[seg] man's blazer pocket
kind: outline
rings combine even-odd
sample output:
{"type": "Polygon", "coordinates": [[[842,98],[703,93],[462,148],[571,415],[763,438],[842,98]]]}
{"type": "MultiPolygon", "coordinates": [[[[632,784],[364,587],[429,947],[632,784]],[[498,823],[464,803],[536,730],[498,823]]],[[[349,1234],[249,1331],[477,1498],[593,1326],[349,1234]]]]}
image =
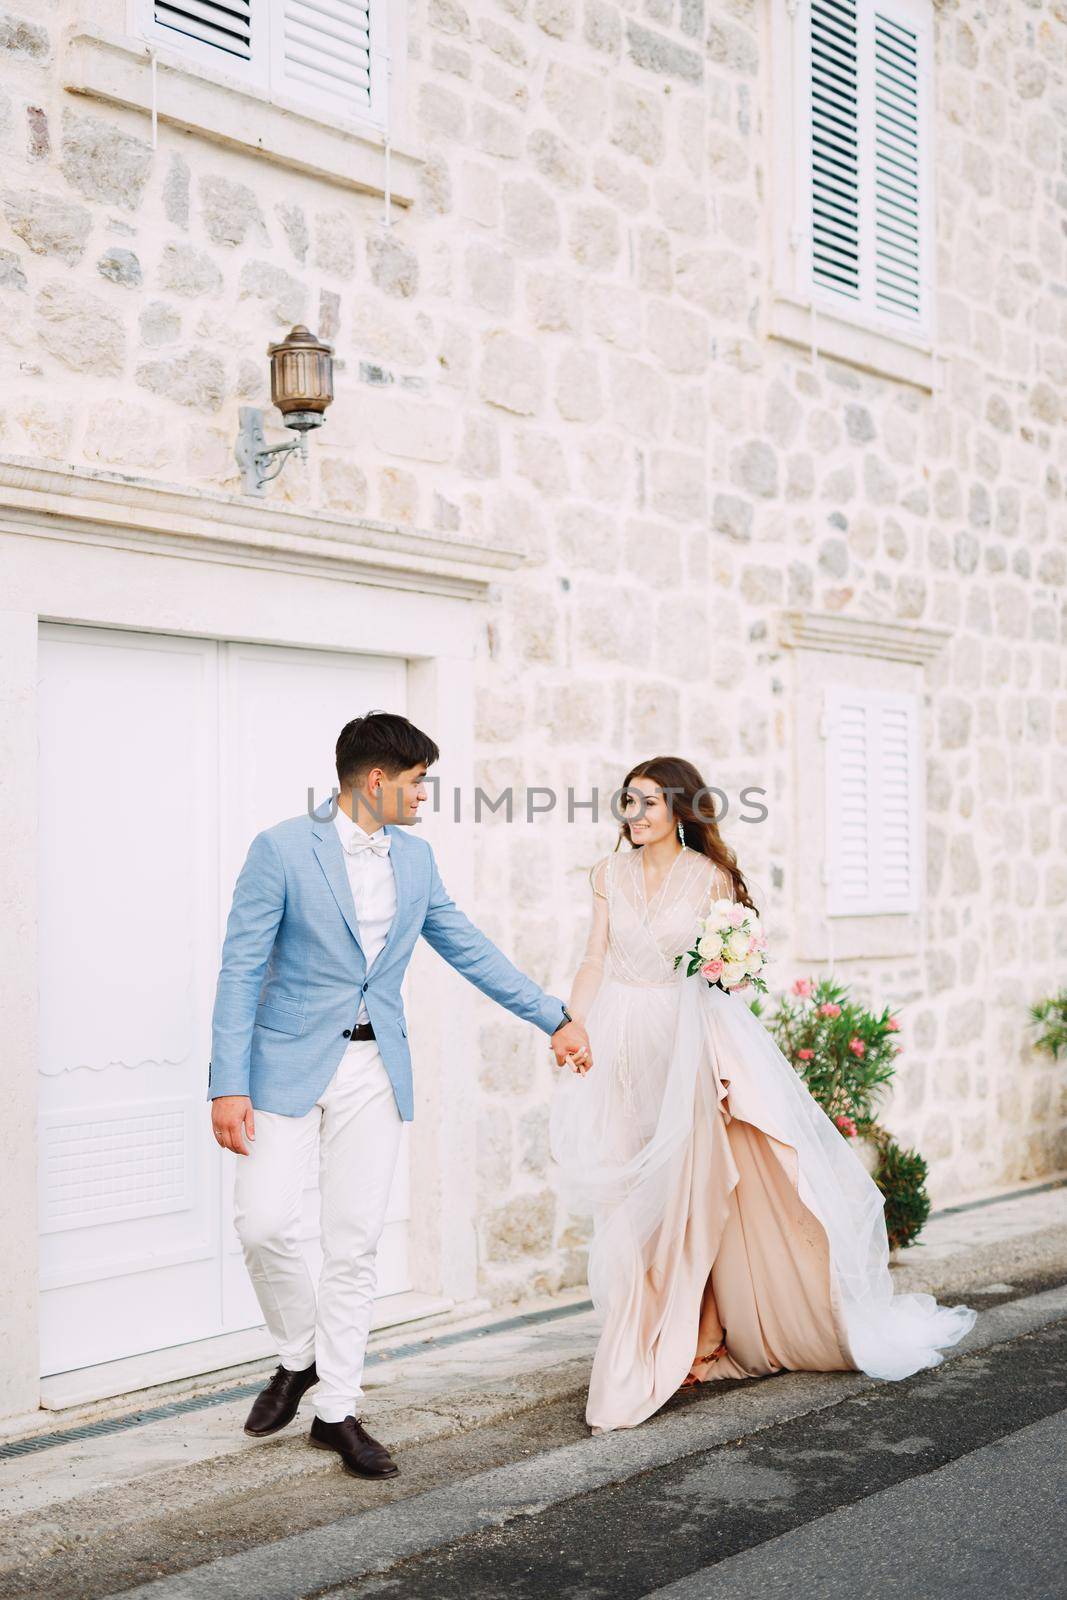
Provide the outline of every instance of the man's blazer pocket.
{"type": "Polygon", "coordinates": [[[276,1002],[264,1002],[258,1006],[254,1020],[258,1026],[292,1035],[299,1035],[304,1031],[305,1019],[303,1010],[282,1005],[276,1002]]]}

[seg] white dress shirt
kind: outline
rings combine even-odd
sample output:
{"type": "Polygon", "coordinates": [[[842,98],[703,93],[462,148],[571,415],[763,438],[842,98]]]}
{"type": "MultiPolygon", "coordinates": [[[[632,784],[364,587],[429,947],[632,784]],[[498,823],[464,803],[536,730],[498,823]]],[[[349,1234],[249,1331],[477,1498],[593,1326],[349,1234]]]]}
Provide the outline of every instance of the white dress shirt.
{"type": "MultiPolygon", "coordinates": [[[[349,843],[355,837],[379,839],[387,837],[382,826],[370,834],[346,815],[338,804],[335,821],[344,853],[346,868],[356,910],[360,939],[368,970],[384,945],[396,911],[396,888],[391,854],[380,855],[369,849],[350,854],[349,843]]],[[[366,1002],[362,1002],[355,1022],[360,1023],[368,1020],[366,1002]]]]}

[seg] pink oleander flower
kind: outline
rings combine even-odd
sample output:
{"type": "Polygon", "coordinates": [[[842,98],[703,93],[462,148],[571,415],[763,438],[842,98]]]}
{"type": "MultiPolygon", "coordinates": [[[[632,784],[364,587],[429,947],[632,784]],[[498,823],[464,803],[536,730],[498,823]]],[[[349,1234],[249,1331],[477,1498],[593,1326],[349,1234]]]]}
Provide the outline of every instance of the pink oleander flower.
{"type": "Polygon", "coordinates": [[[889,1018],[886,1024],[887,1031],[896,1032],[894,1031],[899,1031],[900,1027],[899,1021],[894,1018],[889,1018]]]}
{"type": "Polygon", "coordinates": [[[792,987],[792,993],[796,996],[804,998],[810,997],[813,991],[813,983],[811,979],[803,978],[798,978],[794,983],[792,987]]]}
{"type": "Polygon", "coordinates": [[[859,1058],[864,1058],[866,1047],[864,1042],[858,1038],[855,1037],[849,1041],[848,1048],[852,1054],[859,1058]]]}
{"type": "Polygon", "coordinates": [[[851,1117],[842,1114],[837,1116],[834,1120],[837,1127],[846,1137],[853,1138],[857,1137],[857,1127],[854,1121],[851,1117]]]}
{"type": "Polygon", "coordinates": [[[715,959],[702,965],[700,969],[701,973],[710,982],[715,982],[721,975],[723,970],[724,964],[721,959],[715,959]]]}
{"type": "Polygon", "coordinates": [[[797,1051],[798,1058],[805,1061],[814,1059],[815,1052],[813,1050],[804,1048],[797,1051]]]}
{"type": "Polygon", "coordinates": [[[833,1002],[826,1002],[817,1008],[817,1014],[826,1017],[835,1018],[841,1014],[841,1007],[833,1002]]]}

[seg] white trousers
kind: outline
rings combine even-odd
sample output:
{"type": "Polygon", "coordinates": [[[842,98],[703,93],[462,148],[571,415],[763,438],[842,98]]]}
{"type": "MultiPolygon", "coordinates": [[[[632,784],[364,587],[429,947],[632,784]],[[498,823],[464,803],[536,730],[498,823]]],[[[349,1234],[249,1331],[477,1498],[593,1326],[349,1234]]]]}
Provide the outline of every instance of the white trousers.
{"type": "Polygon", "coordinates": [[[297,1372],[316,1362],[319,1381],[312,1393],[315,1412],[326,1423],[359,1414],[362,1375],[376,1280],[376,1257],[403,1127],[391,1085],[375,1040],[353,1041],[315,1106],[303,1116],[288,1116],[254,1109],[255,1137],[248,1156],[237,1156],[234,1218],[248,1270],[268,1329],[277,1343],[281,1364],[297,1372]],[[298,1242],[302,1196],[316,1145],[318,1149],[323,1259],[317,1296],[298,1242]]]}

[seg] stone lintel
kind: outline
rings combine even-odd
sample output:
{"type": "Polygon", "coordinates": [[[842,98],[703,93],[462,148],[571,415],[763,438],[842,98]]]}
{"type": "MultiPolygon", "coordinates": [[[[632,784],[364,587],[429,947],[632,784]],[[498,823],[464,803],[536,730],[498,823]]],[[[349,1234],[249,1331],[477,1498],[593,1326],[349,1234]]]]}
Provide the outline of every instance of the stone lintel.
{"type": "Polygon", "coordinates": [[[521,553],[381,521],[297,510],[245,497],[201,491],[120,474],[57,466],[43,467],[26,458],[4,455],[0,457],[0,530],[34,536],[93,542],[205,560],[261,566],[390,588],[479,600],[486,598],[490,585],[523,562],[521,553]]]}
{"type": "Polygon", "coordinates": [[[872,656],[917,665],[925,665],[934,659],[952,636],[950,631],[916,624],[879,620],[866,616],[796,611],[787,611],[779,614],[778,637],[781,645],[794,649],[872,656]]]}

